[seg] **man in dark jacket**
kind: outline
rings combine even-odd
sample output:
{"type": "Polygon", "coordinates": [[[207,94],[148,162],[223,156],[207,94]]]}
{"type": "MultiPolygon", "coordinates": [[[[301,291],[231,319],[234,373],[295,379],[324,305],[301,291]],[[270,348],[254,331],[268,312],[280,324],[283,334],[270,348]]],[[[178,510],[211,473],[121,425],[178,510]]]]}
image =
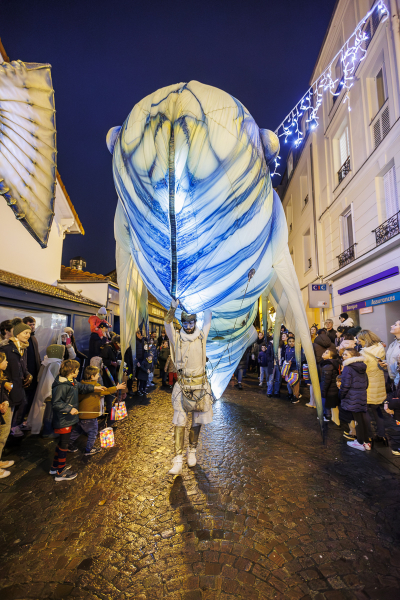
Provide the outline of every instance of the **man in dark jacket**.
{"type": "Polygon", "coordinates": [[[324,329],[319,329],[316,337],[313,344],[314,352],[317,364],[318,366],[322,359],[322,356],[326,349],[331,349],[336,352],[336,348],[333,342],[332,344],[330,337],[327,334],[324,329]]]}
{"type": "Polygon", "coordinates": [[[162,344],[166,341],[168,341],[168,338],[164,329],[163,329],[160,336],[158,337],[157,342],[157,348],[160,348],[162,344]]]}
{"type": "Polygon", "coordinates": [[[170,350],[168,340],[165,340],[162,344],[158,354],[158,362],[160,369],[160,376],[162,380],[162,387],[168,387],[166,381],[166,377],[165,366],[167,361],[170,354],[170,350]]]}
{"type": "Polygon", "coordinates": [[[333,320],[331,319],[327,319],[324,324],[326,332],[332,343],[333,344],[335,344],[336,337],[336,331],[333,327],[333,320]]]}
{"type": "Polygon", "coordinates": [[[41,362],[37,338],[35,336],[36,321],[32,316],[24,317],[23,322],[30,327],[31,331],[30,337],[28,341],[29,345],[26,352],[27,368],[28,372],[32,375],[32,380],[30,384],[26,389],[26,395],[27,403],[26,412],[28,413],[32,405],[38,384],[38,380],[37,380],[41,364],[41,362]]]}
{"type": "Polygon", "coordinates": [[[271,343],[266,344],[268,345],[263,344],[261,347],[261,350],[258,355],[258,363],[260,367],[260,381],[259,385],[262,386],[264,377],[267,384],[268,383],[269,377],[273,370],[274,362],[274,358],[273,347],[271,343]]]}
{"type": "MultiPolygon", "coordinates": [[[[120,336],[116,335],[111,342],[106,344],[101,348],[100,353],[104,366],[108,369],[110,376],[105,371],[103,374],[103,381],[105,388],[114,387],[117,383],[118,365],[118,361],[120,357],[120,336]]],[[[108,421],[111,427],[116,427],[115,422],[110,420],[113,403],[115,399],[115,395],[107,395],[105,398],[106,413],[108,414],[108,421]]]]}

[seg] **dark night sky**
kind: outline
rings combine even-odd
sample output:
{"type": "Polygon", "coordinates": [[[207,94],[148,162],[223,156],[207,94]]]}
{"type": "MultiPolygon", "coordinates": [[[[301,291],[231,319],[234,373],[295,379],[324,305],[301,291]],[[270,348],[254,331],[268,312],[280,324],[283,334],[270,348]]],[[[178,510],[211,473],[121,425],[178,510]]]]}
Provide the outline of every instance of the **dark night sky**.
{"type": "Polygon", "coordinates": [[[222,89],[239,99],[251,113],[259,126],[274,130],[306,90],[336,0],[281,0],[273,1],[241,0],[168,1],[102,0],[2,0],[0,36],[10,59],[51,63],[57,115],[58,147],[58,169],[86,231],[86,236],[68,235],[65,240],[63,262],[68,265],[71,257],[80,254],[86,258],[88,271],[106,273],[115,268],[115,247],[113,235],[113,220],[117,199],[112,177],[111,156],[106,148],[105,137],[110,127],[122,124],[135,104],[145,96],[164,86],[193,79],[222,89]]]}

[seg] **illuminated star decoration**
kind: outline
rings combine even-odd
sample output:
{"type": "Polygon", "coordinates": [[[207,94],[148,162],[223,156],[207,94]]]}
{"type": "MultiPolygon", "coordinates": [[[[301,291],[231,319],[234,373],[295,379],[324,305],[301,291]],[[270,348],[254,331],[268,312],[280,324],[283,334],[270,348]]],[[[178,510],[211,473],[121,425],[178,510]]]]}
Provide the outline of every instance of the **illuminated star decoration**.
{"type": "MultiPolygon", "coordinates": [[[[354,31],[321,75],[317,78],[294,108],[289,113],[274,132],[279,137],[284,137],[285,143],[291,142],[297,148],[304,140],[305,135],[301,129],[301,119],[303,115],[307,115],[305,122],[310,130],[314,130],[319,125],[319,118],[318,113],[323,101],[324,92],[328,92],[333,96],[339,96],[344,88],[346,92],[343,98],[343,103],[348,103],[348,110],[351,111],[349,91],[353,84],[354,74],[358,66],[365,58],[369,41],[369,36],[364,27],[370,16],[376,11],[380,21],[384,22],[389,17],[389,12],[383,1],[379,0],[358,24],[354,31]],[[342,68],[342,77],[340,81],[336,76],[335,67],[339,57],[342,68]]],[[[280,155],[275,160],[274,171],[271,175],[280,175],[278,171],[280,155]]]]}

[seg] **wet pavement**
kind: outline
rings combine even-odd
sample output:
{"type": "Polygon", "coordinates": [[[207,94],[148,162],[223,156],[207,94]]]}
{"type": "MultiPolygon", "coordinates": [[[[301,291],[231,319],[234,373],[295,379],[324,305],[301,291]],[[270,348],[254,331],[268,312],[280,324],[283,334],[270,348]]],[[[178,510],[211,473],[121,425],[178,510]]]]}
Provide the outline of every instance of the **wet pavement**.
{"type": "Polygon", "coordinates": [[[169,393],[156,390],[147,404],[130,403],[129,417],[116,429],[117,446],[85,461],[75,454],[67,459],[80,473],[75,481],[56,483],[48,472],[55,443],[35,436],[24,438],[17,448],[9,447],[7,458],[16,459],[12,477],[0,480],[1,537],[0,596],[2,600],[33,598],[81,598],[87,600],[151,600],[316,599],[398,600],[400,596],[400,458],[395,459],[387,448],[376,448],[368,453],[348,448],[341,430],[329,423],[327,444],[323,447],[315,410],[305,407],[306,396],[295,406],[282,399],[268,399],[255,379],[246,379],[243,392],[230,385],[222,399],[215,404],[213,423],[202,428],[197,467],[189,469],[185,463],[183,476],[172,480],[167,474],[173,453],[172,407],[169,393]]]}

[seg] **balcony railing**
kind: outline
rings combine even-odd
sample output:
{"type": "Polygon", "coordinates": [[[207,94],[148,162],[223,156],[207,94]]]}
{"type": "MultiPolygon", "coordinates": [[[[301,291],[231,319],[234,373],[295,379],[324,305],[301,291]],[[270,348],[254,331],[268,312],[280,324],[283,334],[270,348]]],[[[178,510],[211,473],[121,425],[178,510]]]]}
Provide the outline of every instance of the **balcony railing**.
{"type": "Polygon", "coordinates": [[[312,258],[308,258],[308,268],[311,268],[312,266],[312,258]]]}
{"type": "Polygon", "coordinates": [[[355,260],[355,247],[356,243],[355,243],[338,256],[339,268],[339,269],[345,266],[355,260]]]}
{"type": "Polygon", "coordinates": [[[400,232],[400,227],[399,218],[400,212],[398,212],[374,230],[373,231],[375,234],[376,244],[377,246],[382,244],[391,238],[399,234],[400,232]]]}
{"type": "Polygon", "coordinates": [[[305,207],[308,203],[309,199],[308,193],[307,195],[304,199],[303,204],[305,207]]]}
{"type": "Polygon", "coordinates": [[[338,172],[338,180],[339,184],[340,184],[350,171],[350,156],[348,156],[348,157],[344,163],[340,168],[338,172]]]}

